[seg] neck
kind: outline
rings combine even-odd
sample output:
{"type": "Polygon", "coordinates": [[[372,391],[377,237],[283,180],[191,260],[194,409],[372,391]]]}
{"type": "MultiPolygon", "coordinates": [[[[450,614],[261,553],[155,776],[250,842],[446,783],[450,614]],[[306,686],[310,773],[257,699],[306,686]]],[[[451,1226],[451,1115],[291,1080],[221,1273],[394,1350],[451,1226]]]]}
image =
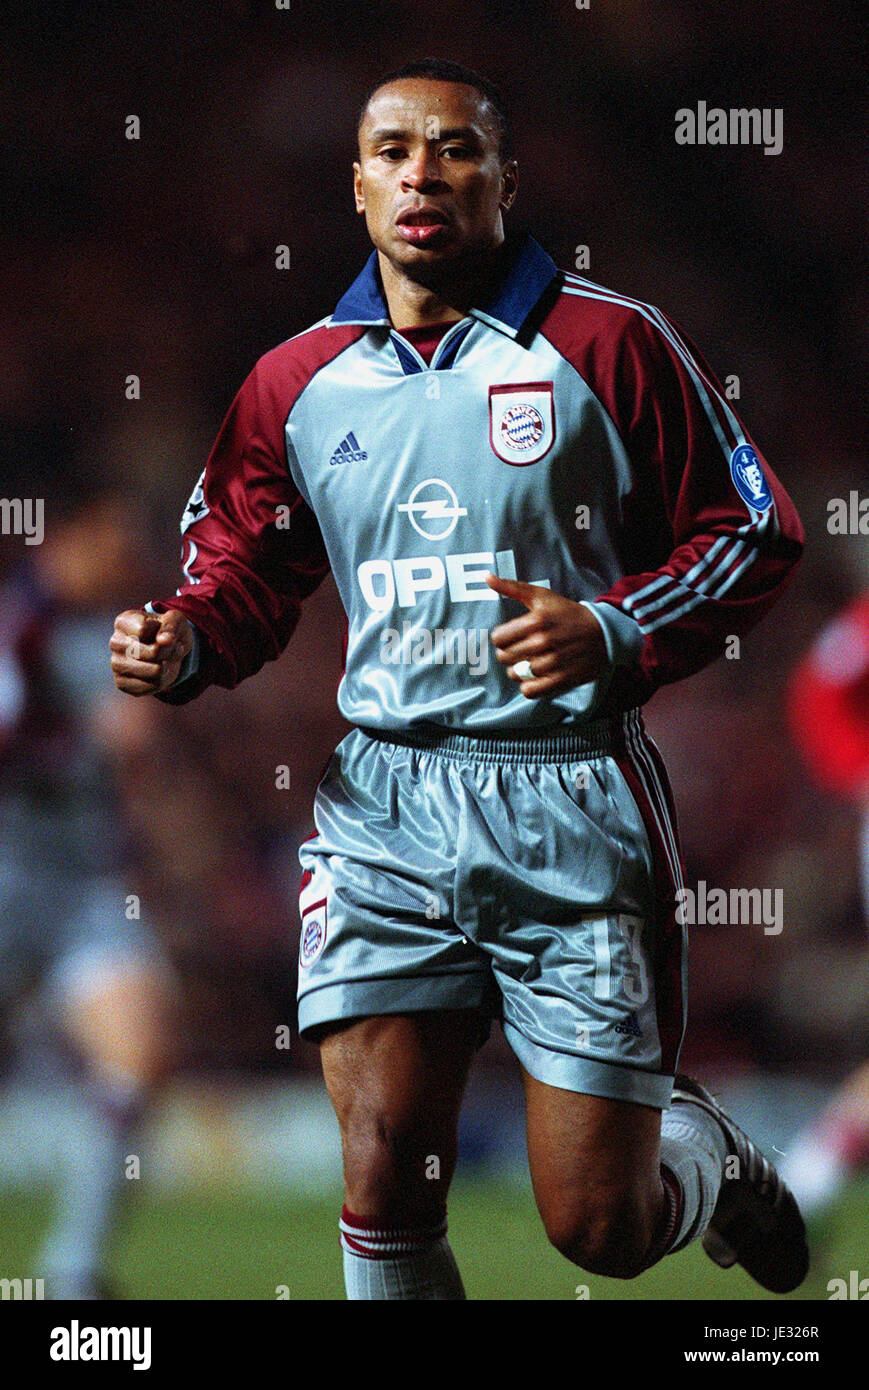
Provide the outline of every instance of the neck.
{"type": "Polygon", "coordinates": [[[503,242],[486,252],[476,251],[467,264],[453,263],[448,267],[437,267],[426,279],[413,278],[378,251],[379,270],[392,324],[407,327],[454,322],[466,316],[468,311],[488,301],[502,266],[503,242]]]}

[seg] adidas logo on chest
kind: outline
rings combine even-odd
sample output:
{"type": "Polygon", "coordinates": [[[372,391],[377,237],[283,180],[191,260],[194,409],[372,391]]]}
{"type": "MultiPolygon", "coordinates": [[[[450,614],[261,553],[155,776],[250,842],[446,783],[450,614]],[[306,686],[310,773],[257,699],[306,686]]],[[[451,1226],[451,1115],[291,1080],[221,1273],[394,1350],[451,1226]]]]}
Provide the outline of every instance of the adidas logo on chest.
{"type": "Polygon", "coordinates": [[[362,461],[367,460],[368,456],[367,452],[361,449],[354,433],[350,431],[337,447],[330,460],[330,467],[340,464],[353,461],[362,461]]]}

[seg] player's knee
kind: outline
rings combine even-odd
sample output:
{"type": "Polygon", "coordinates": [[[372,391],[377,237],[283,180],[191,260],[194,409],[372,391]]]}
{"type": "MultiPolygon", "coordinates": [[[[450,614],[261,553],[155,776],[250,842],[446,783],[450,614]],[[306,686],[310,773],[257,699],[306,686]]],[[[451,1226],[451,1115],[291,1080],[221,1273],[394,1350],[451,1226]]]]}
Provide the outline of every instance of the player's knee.
{"type": "Polygon", "coordinates": [[[542,1214],[550,1242],[570,1261],[588,1272],[621,1279],[635,1278],[645,1267],[653,1237],[655,1214],[642,1199],[633,1194],[613,1191],[589,1195],[562,1197],[552,1202],[542,1214]]]}

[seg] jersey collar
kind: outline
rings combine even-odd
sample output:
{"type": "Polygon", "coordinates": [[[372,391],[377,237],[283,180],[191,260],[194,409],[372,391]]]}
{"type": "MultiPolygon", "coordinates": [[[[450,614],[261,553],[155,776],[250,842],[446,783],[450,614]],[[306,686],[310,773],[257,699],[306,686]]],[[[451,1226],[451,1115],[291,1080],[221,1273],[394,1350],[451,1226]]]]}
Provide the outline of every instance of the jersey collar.
{"type": "MultiPolygon", "coordinates": [[[[528,232],[516,238],[513,253],[499,289],[485,308],[471,308],[470,315],[514,339],[558,271],[552,259],[528,232]]],[[[378,267],[377,254],[374,250],[360,274],[341,298],[328,326],[355,324],[391,327],[378,267]]]]}

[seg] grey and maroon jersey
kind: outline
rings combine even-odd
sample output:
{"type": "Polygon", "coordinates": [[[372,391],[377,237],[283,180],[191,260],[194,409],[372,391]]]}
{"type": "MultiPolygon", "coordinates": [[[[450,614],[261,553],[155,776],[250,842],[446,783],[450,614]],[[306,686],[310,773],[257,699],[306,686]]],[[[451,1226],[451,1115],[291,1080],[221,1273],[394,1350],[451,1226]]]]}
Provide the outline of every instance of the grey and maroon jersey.
{"type": "Polygon", "coordinates": [[[213,682],[230,688],[282,652],[295,628],[302,603],[331,568],[347,615],[346,663],[338,694],[339,711],[353,724],[384,730],[431,724],[484,733],[563,724],[637,707],[661,684],[689,675],[721,653],[729,636],[743,634],[774,602],[802,551],[803,535],[794,507],[733,411],[710,369],[681,332],[657,309],[562,271],[527,234],[506,246],[504,275],[494,299],[449,328],[428,364],[391,324],[374,253],[331,316],[263,356],[237,394],[182,520],[184,583],[175,595],[150,606],[182,610],[199,632],[196,664],[162,699],[182,703],[213,682]],[[486,587],[488,570],[534,583],[593,606],[604,628],[611,663],[605,677],[555,697],[527,700],[495,659],[487,633],[523,610],[486,587]]]}

